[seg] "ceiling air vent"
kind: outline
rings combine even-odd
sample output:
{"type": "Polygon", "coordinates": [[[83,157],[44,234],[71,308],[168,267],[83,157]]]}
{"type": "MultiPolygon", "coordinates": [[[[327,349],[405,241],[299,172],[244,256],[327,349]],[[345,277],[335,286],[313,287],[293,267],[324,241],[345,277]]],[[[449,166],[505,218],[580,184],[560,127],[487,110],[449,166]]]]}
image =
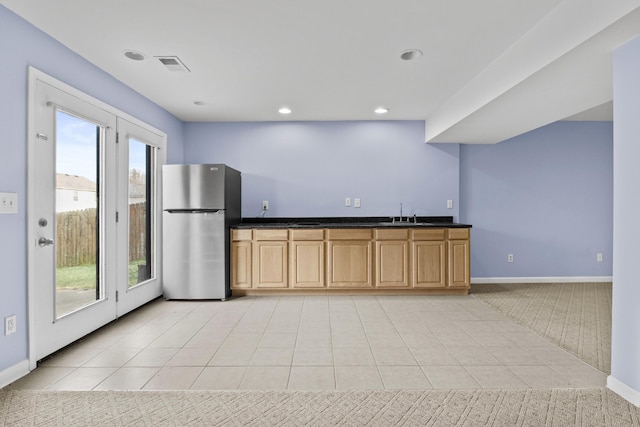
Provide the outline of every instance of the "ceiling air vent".
{"type": "Polygon", "coordinates": [[[155,58],[157,58],[168,70],[173,71],[180,71],[191,72],[177,56],[159,56],[155,58]]]}

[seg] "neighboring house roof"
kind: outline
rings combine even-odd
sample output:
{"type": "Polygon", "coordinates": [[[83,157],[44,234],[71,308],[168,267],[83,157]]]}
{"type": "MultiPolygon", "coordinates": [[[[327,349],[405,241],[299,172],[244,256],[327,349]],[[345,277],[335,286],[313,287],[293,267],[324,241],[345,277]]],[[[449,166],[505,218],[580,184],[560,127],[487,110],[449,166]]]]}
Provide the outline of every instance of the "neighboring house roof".
{"type": "Polygon", "coordinates": [[[84,177],[75,175],[63,174],[56,174],[56,189],[66,189],[80,191],[89,191],[96,192],[96,183],[84,177]]]}

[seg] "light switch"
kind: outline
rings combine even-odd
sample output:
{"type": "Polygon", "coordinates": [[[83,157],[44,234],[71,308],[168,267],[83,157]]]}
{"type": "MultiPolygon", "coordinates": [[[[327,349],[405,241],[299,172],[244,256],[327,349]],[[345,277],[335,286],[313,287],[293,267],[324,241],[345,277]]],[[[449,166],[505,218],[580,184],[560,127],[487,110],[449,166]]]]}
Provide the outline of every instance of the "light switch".
{"type": "Polygon", "coordinates": [[[447,200],[447,207],[448,209],[452,209],[453,207],[453,200],[447,200]]]}
{"type": "Polygon", "coordinates": [[[0,193],[0,213],[18,213],[18,202],[17,193],[0,193]]]}
{"type": "Polygon", "coordinates": [[[354,198],[354,207],[356,208],[360,208],[361,206],[361,202],[360,198],[354,198]]]}

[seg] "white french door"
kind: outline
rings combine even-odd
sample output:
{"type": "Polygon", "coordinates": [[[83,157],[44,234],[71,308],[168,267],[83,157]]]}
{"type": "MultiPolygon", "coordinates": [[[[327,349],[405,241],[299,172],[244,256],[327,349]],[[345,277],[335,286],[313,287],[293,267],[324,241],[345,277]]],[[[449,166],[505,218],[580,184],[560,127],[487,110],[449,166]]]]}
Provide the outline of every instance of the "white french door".
{"type": "Polygon", "coordinates": [[[161,294],[161,270],[156,262],[160,257],[159,172],[164,161],[165,135],[130,117],[121,117],[122,113],[36,70],[30,69],[28,207],[29,266],[29,314],[30,363],[32,370],[39,360],[161,294]]]}
{"type": "Polygon", "coordinates": [[[36,227],[29,244],[33,246],[33,256],[29,259],[33,272],[32,300],[34,310],[30,310],[34,328],[29,332],[35,335],[35,355],[36,361],[115,319],[115,278],[116,250],[115,241],[105,237],[115,235],[115,195],[111,189],[115,188],[116,175],[107,172],[116,168],[116,116],[83,101],[38,79],[36,83],[35,142],[30,160],[31,208],[30,227],[36,227]]]}
{"type": "Polygon", "coordinates": [[[158,296],[162,293],[162,285],[159,278],[161,271],[158,261],[161,257],[159,241],[161,213],[158,193],[161,169],[158,165],[164,163],[163,137],[128,120],[118,118],[118,160],[120,180],[118,190],[119,194],[127,196],[118,198],[118,252],[120,263],[124,263],[126,267],[121,269],[117,291],[117,316],[122,315],[158,296]]]}

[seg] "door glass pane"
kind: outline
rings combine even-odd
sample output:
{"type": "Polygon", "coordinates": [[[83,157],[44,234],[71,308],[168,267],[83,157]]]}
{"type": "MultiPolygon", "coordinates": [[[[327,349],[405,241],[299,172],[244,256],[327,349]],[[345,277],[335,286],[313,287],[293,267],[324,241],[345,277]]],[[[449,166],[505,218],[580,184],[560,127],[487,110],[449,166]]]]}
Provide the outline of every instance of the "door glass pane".
{"type": "Polygon", "coordinates": [[[154,147],[133,139],[129,139],[129,267],[129,287],[137,285],[154,277],[153,259],[152,252],[152,230],[153,212],[152,205],[154,166],[154,147]]]}
{"type": "Polygon", "coordinates": [[[103,129],[95,124],[61,111],[56,111],[56,260],[56,317],[58,318],[84,307],[102,298],[99,277],[99,246],[100,231],[99,183],[100,143],[103,129]]]}

